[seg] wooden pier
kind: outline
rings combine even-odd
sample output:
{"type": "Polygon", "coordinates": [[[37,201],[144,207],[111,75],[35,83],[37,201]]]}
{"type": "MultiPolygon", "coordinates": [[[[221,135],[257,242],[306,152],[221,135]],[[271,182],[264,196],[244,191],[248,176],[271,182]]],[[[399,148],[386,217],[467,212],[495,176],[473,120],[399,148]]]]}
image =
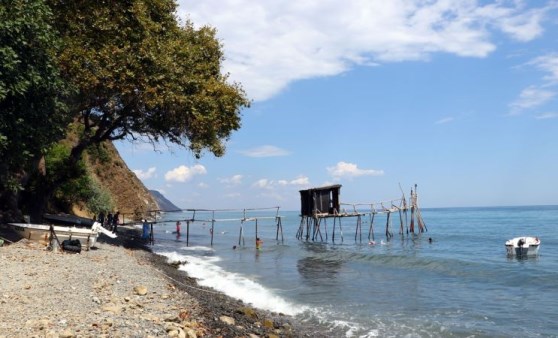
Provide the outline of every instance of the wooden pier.
{"type": "Polygon", "coordinates": [[[356,224],[354,236],[354,240],[362,242],[362,230],[363,218],[367,216],[371,219],[368,231],[368,242],[374,242],[374,221],[377,214],[386,214],[385,236],[389,241],[393,236],[392,229],[392,213],[399,214],[399,234],[414,234],[416,221],[416,231],[420,233],[427,231],[418,204],[417,185],[412,190],[408,204],[403,192],[401,198],[378,202],[364,203],[340,203],[340,184],[309,189],[300,191],[301,201],[301,221],[296,236],[298,240],[315,241],[329,241],[328,220],[333,220],[331,241],[335,243],[337,230],[342,243],[344,239],[342,224],[343,219],[356,219],[356,224]],[[408,213],[410,209],[410,223],[408,223],[408,213]]]}
{"type": "Polygon", "coordinates": [[[245,246],[244,229],[246,224],[253,223],[255,227],[255,237],[254,242],[258,238],[259,222],[263,220],[274,220],[276,228],[276,241],[284,242],[282,223],[282,218],[279,214],[280,207],[271,207],[267,208],[224,209],[182,209],[174,211],[169,211],[163,213],[191,213],[190,217],[186,218],[179,218],[172,220],[157,221],[163,211],[159,210],[151,210],[150,213],[156,219],[148,221],[150,225],[152,235],[153,233],[153,224],[158,224],[182,222],[186,223],[186,245],[189,246],[190,226],[196,222],[206,223],[210,224],[210,236],[211,234],[210,244],[213,246],[216,224],[222,222],[240,222],[239,229],[238,245],[245,246]],[[242,216],[235,218],[220,218],[217,216],[224,213],[229,214],[238,214],[242,216]],[[274,213],[274,216],[262,216],[254,215],[254,213],[260,213],[265,212],[274,213]]]}

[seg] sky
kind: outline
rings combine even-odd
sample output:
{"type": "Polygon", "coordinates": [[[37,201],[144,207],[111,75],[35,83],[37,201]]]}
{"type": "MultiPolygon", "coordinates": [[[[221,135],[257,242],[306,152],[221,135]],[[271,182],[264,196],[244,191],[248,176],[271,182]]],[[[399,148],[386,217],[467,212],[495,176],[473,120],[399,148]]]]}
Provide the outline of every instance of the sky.
{"type": "Polygon", "coordinates": [[[226,154],[219,158],[207,152],[199,161],[187,150],[160,145],[156,150],[145,144],[117,143],[118,150],[128,165],[149,189],[158,190],[180,208],[231,209],[279,207],[283,210],[300,210],[300,190],[341,183],[341,202],[367,204],[399,198],[417,183],[420,206],[424,208],[533,205],[557,205],[558,198],[558,1],[390,0],[309,0],[289,1],[267,0],[180,0],[177,15],[184,20],[191,20],[197,27],[207,25],[215,27],[225,55],[222,72],[229,74],[230,80],[241,83],[253,104],[242,112],[242,126],[227,142],[226,154]]]}

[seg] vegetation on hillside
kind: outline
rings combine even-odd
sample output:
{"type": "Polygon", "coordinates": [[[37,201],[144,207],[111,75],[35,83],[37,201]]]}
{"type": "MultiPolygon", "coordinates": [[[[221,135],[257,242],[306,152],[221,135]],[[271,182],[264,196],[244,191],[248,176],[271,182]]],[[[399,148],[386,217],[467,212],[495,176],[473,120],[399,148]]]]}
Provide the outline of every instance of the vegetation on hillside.
{"type": "Polygon", "coordinates": [[[68,188],[78,199],[91,200],[94,183],[83,178],[86,174],[81,162],[85,151],[105,142],[124,139],[168,142],[190,150],[197,158],[207,151],[217,156],[224,155],[224,143],[240,125],[242,108],[250,105],[240,84],[229,82],[227,76],[221,73],[222,48],[212,27],[195,28],[191,22],[178,23],[175,16],[176,4],[175,0],[141,0],[119,1],[78,0],[70,2],[61,0],[0,0],[0,109],[0,154],[6,162],[0,165],[0,198],[9,209],[26,208],[34,219],[39,218],[46,206],[58,196],[67,196],[68,188]],[[62,148],[56,142],[62,140],[71,122],[76,125],[75,141],[62,148]],[[14,74],[5,79],[4,74],[14,74]]]}
{"type": "Polygon", "coordinates": [[[60,45],[60,38],[50,24],[52,20],[52,11],[42,0],[0,0],[0,183],[0,206],[6,212],[17,212],[18,194],[22,189],[28,189],[29,173],[41,169],[42,157],[53,143],[64,137],[65,129],[70,120],[62,96],[67,93],[67,85],[61,78],[57,64],[56,53],[60,45]]]}

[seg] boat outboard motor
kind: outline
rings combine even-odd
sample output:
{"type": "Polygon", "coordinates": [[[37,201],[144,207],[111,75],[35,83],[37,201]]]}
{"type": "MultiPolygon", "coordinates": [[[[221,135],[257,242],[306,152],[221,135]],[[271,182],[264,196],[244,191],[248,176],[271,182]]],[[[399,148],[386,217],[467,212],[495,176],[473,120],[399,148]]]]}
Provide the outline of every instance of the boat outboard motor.
{"type": "Polygon", "coordinates": [[[520,238],[517,243],[518,248],[516,250],[516,255],[520,257],[526,255],[527,253],[526,249],[525,251],[523,247],[523,246],[526,242],[524,238],[520,238]]]}

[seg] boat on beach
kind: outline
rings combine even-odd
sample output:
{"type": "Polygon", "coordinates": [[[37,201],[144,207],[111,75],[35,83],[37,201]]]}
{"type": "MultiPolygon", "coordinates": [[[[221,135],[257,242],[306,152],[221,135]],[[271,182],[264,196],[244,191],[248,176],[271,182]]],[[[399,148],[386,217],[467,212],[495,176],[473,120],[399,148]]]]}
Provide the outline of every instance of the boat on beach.
{"type": "Polygon", "coordinates": [[[541,242],[538,237],[533,237],[525,236],[523,237],[517,237],[506,241],[505,245],[508,256],[530,256],[537,255],[541,242]]]}
{"type": "Polygon", "coordinates": [[[82,249],[88,250],[96,245],[97,240],[100,234],[106,235],[112,238],[116,238],[117,235],[107,230],[98,222],[94,222],[91,228],[81,228],[73,226],[64,226],[40,224],[22,223],[8,223],[9,226],[23,238],[33,241],[35,241],[48,246],[55,235],[59,242],[61,243],[65,240],[79,240],[81,244],[82,249]]]}
{"type": "Polygon", "coordinates": [[[91,228],[95,222],[95,220],[88,218],[73,215],[65,214],[44,214],[43,217],[47,223],[51,223],[56,225],[67,226],[71,226],[91,228]]]}

